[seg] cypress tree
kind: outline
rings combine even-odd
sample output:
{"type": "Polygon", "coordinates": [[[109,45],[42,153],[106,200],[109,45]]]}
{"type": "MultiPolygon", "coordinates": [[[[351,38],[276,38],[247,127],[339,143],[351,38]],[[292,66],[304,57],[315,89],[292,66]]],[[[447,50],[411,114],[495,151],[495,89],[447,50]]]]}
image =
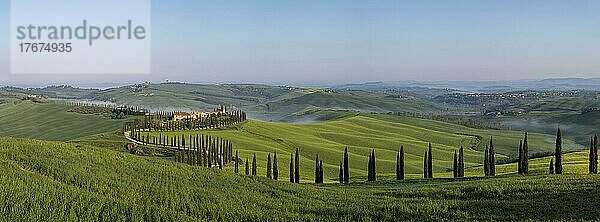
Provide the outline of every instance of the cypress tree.
{"type": "Polygon", "coordinates": [[[376,181],[376,164],[374,148],[371,153],[369,158],[368,171],[368,181],[376,181]]]}
{"type": "Polygon", "coordinates": [[[454,153],[453,166],[453,177],[456,178],[458,177],[458,160],[457,153],[456,149],[454,153]]]}
{"type": "Polygon", "coordinates": [[[518,162],[518,174],[521,175],[523,174],[523,142],[521,139],[519,145],[518,162]]]}
{"type": "Polygon", "coordinates": [[[255,152],[253,156],[252,167],[252,176],[256,176],[257,174],[257,165],[256,156],[255,152]]]}
{"type": "Polygon", "coordinates": [[[594,174],[598,174],[598,136],[596,135],[594,135],[594,149],[593,147],[594,155],[594,174]]]}
{"type": "Polygon", "coordinates": [[[404,149],[402,145],[399,154],[398,152],[397,159],[396,180],[403,180],[404,178],[404,149]]]}
{"type": "Polygon", "coordinates": [[[340,184],[344,183],[344,175],[343,164],[344,163],[340,162],[339,173],[339,182],[340,184]]]}
{"type": "Polygon", "coordinates": [[[428,171],[428,178],[433,178],[433,174],[432,159],[432,146],[430,142],[429,144],[428,167],[427,166],[428,171]]]}
{"type": "MultiPolygon", "coordinates": [[[[274,180],[278,180],[278,168],[277,153],[275,152],[273,160],[273,178],[274,180]]],[[[237,156],[237,151],[236,154],[237,156]]]]}
{"type": "Polygon", "coordinates": [[[553,159],[550,160],[549,169],[549,173],[550,175],[554,174],[554,168],[555,166],[553,162],[553,159]]]}
{"type": "Polygon", "coordinates": [[[556,136],[555,151],[555,160],[554,164],[555,164],[554,170],[556,174],[562,174],[563,169],[562,166],[562,134],[560,128],[558,128],[556,136]]]}
{"type": "Polygon", "coordinates": [[[316,157],[315,172],[315,184],[319,184],[319,174],[320,170],[319,163],[319,158],[317,153],[316,157]]]}
{"type": "Polygon", "coordinates": [[[294,174],[294,162],[293,153],[290,153],[290,167],[289,165],[290,173],[289,175],[291,177],[289,178],[291,183],[294,183],[295,179],[294,174]]]}
{"type": "Polygon", "coordinates": [[[493,143],[493,137],[490,137],[490,146],[488,156],[489,154],[489,172],[490,176],[495,176],[496,172],[495,161],[495,149],[493,143]]]}
{"type": "Polygon", "coordinates": [[[295,164],[294,169],[295,169],[294,173],[295,179],[295,183],[299,183],[300,182],[299,169],[299,150],[297,147],[296,151],[295,160],[295,164]]]}
{"type": "Polygon", "coordinates": [[[523,145],[523,173],[524,175],[528,175],[528,165],[529,161],[528,150],[528,134],[526,131],[523,145]]]}
{"type": "Polygon", "coordinates": [[[594,156],[593,158],[594,152],[594,138],[592,137],[590,138],[589,155],[589,164],[588,170],[590,174],[593,174],[594,172],[594,156]]]}
{"type": "Polygon", "coordinates": [[[323,164],[322,160],[320,160],[319,167],[319,181],[321,184],[324,183],[324,177],[323,164]]]}
{"type": "Polygon", "coordinates": [[[272,179],[272,172],[271,165],[272,167],[271,162],[271,156],[269,152],[267,160],[267,174],[266,172],[267,178],[272,179]]]}
{"type": "Polygon", "coordinates": [[[490,172],[489,161],[489,147],[486,145],[484,153],[484,176],[489,176],[490,172]]]}
{"type": "Polygon", "coordinates": [[[428,154],[426,150],[424,154],[423,169],[423,175],[425,179],[428,178],[428,154]]]}
{"type": "Polygon", "coordinates": [[[248,176],[249,174],[249,162],[247,157],[245,165],[245,175],[248,176]]]}
{"type": "Polygon", "coordinates": [[[343,179],[344,183],[349,183],[349,168],[348,147],[345,148],[343,163],[344,163],[343,168],[343,179]]]}
{"type": "Polygon", "coordinates": [[[239,172],[239,163],[238,156],[238,152],[236,149],[235,162],[235,170],[234,170],[237,175],[239,172]]]}
{"type": "Polygon", "coordinates": [[[465,170],[464,163],[464,150],[462,145],[459,150],[459,154],[458,161],[459,163],[458,168],[458,177],[464,177],[464,168],[465,170]]]}

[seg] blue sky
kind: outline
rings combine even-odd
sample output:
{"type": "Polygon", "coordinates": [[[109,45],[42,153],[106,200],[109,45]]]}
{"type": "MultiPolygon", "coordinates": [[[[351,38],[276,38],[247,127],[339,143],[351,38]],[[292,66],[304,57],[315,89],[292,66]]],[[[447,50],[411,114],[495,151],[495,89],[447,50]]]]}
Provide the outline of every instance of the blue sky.
{"type": "Polygon", "coordinates": [[[10,84],[36,84],[108,82],[162,81],[166,79],[193,82],[249,82],[290,84],[313,83],[337,83],[403,80],[495,80],[534,79],[556,77],[600,77],[600,1],[555,1],[551,0],[529,1],[386,1],[366,1],[338,0],[324,1],[302,0],[292,1],[260,0],[252,1],[152,0],[152,73],[147,75],[99,75],[95,76],[53,75],[9,75],[9,0],[1,0],[0,5],[0,76],[10,84]]]}

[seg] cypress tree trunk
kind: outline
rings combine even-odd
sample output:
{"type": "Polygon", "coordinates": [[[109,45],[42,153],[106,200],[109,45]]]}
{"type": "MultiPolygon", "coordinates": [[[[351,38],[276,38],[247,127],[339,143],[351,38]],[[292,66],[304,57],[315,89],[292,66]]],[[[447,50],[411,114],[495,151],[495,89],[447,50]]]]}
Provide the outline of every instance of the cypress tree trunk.
{"type": "Polygon", "coordinates": [[[525,133],[525,137],[523,145],[523,173],[524,175],[528,175],[528,165],[529,161],[528,152],[528,133],[525,133]]]}
{"type": "Polygon", "coordinates": [[[349,183],[349,166],[348,147],[346,147],[345,150],[344,155],[343,175],[343,179],[344,183],[349,183]]]}
{"type": "Polygon", "coordinates": [[[423,178],[427,179],[428,177],[428,154],[426,150],[424,154],[423,169],[423,178]]]}
{"type": "Polygon", "coordinates": [[[556,174],[562,174],[562,134],[560,128],[558,128],[556,137],[555,150],[555,165],[554,170],[556,174]]]}
{"type": "Polygon", "coordinates": [[[491,176],[495,176],[496,172],[495,161],[495,149],[493,143],[493,137],[490,137],[490,146],[488,156],[489,154],[489,175],[491,176]]]}
{"type": "Polygon", "coordinates": [[[340,184],[344,183],[344,173],[343,166],[342,162],[340,162],[339,173],[339,182],[340,184]]]}
{"type": "Polygon", "coordinates": [[[256,176],[257,174],[257,165],[256,156],[255,152],[253,156],[252,167],[252,176],[256,176]]]}
{"type": "Polygon", "coordinates": [[[295,167],[294,169],[294,162],[293,153],[290,153],[290,164],[289,168],[290,172],[289,175],[290,179],[289,177],[291,183],[294,183],[295,182],[294,171],[295,167]]]}
{"type": "Polygon", "coordinates": [[[299,183],[300,182],[299,169],[299,150],[297,147],[296,151],[295,160],[295,164],[294,169],[295,169],[294,173],[295,179],[295,183],[299,183]]]}
{"type": "Polygon", "coordinates": [[[454,154],[453,165],[453,177],[456,178],[458,177],[458,160],[457,153],[455,150],[454,154]]]}
{"type": "Polygon", "coordinates": [[[249,162],[247,157],[245,165],[245,175],[248,176],[249,174],[249,162]]]}
{"type": "Polygon", "coordinates": [[[550,160],[549,169],[549,173],[550,175],[554,174],[554,169],[555,165],[554,167],[553,159],[550,160]]]}
{"type": "Polygon", "coordinates": [[[235,162],[235,170],[234,170],[237,175],[239,172],[239,163],[238,156],[238,152],[236,149],[235,162]]]}
{"type": "MultiPolygon", "coordinates": [[[[274,154],[273,163],[273,178],[274,180],[278,180],[278,168],[277,153],[274,154]]],[[[237,156],[237,151],[236,154],[237,156]]]]}
{"type": "Polygon", "coordinates": [[[428,178],[433,178],[433,174],[432,159],[432,147],[431,143],[429,143],[428,164],[428,178]]]}
{"type": "Polygon", "coordinates": [[[272,179],[272,175],[271,162],[271,156],[269,152],[267,160],[267,174],[266,172],[267,178],[272,179]]]}
{"type": "Polygon", "coordinates": [[[459,167],[458,176],[462,178],[463,176],[464,178],[464,150],[462,145],[459,150],[459,167]]]}

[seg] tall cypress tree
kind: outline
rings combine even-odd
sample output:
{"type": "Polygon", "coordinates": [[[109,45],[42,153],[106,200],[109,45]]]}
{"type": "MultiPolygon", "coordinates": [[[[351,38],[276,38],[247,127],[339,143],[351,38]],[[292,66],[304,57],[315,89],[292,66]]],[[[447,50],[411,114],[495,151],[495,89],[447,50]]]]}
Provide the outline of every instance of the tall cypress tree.
{"type": "Polygon", "coordinates": [[[239,163],[238,156],[238,152],[236,149],[235,162],[235,170],[234,170],[237,175],[239,172],[239,163]]]}
{"type": "Polygon", "coordinates": [[[495,149],[493,143],[493,137],[490,137],[490,146],[488,156],[489,154],[489,172],[490,176],[495,176],[496,172],[495,161],[495,149]]]}
{"type": "Polygon", "coordinates": [[[518,161],[518,174],[521,175],[523,174],[523,142],[521,139],[519,144],[518,161]]]}
{"type": "Polygon", "coordinates": [[[404,149],[402,145],[401,148],[397,156],[396,175],[396,180],[403,180],[404,178],[404,149]]]}
{"type": "Polygon", "coordinates": [[[462,178],[463,176],[464,178],[464,168],[465,170],[464,163],[464,150],[462,145],[459,150],[459,166],[458,177],[462,178]]]}
{"type": "Polygon", "coordinates": [[[562,166],[562,134],[560,128],[558,128],[556,136],[555,151],[555,160],[554,164],[555,164],[554,170],[556,174],[562,174],[563,169],[562,166]]]}
{"type": "Polygon", "coordinates": [[[294,169],[295,169],[294,173],[295,179],[295,183],[299,183],[300,182],[299,167],[299,150],[297,147],[296,151],[295,160],[295,164],[294,169]]]}
{"type": "Polygon", "coordinates": [[[324,177],[323,164],[322,160],[320,160],[319,165],[319,183],[322,183],[320,184],[324,183],[324,177]]]}
{"type": "Polygon", "coordinates": [[[340,162],[339,173],[339,182],[340,184],[344,183],[344,175],[343,164],[344,163],[340,162]]]}
{"type": "Polygon", "coordinates": [[[319,174],[320,170],[319,163],[319,157],[317,153],[316,157],[315,166],[315,184],[319,184],[319,174]]]}
{"type": "Polygon", "coordinates": [[[592,137],[590,138],[589,155],[589,159],[588,170],[590,174],[593,174],[594,172],[594,138],[592,137]]]}
{"type": "Polygon", "coordinates": [[[433,174],[432,153],[432,147],[431,143],[429,143],[428,164],[428,178],[433,178],[433,174]]]}
{"type": "Polygon", "coordinates": [[[523,173],[524,175],[528,175],[528,165],[529,161],[528,148],[528,134],[526,131],[523,145],[523,173]]]}
{"type": "Polygon", "coordinates": [[[424,154],[423,169],[423,178],[428,178],[428,154],[426,150],[424,154]]]}
{"type": "Polygon", "coordinates": [[[245,175],[248,176],[249,174],[249,163],[248,158],[246,158],[245,169],[245,175]]]}
{"type": "Polygon", "coordinates": [[[252,167],[252,176],[256,176],[257,174],[257,165],[256,156],[255,152],[253,156],[252,167]]]}
{"type": "MultiPolygon", "coordinates": [[[[275,151],[273,161],[273,178],[274,180],[278,180],[278,167],[277,154],[275,151]]],[[[237,156],[237,151],[236,154],[237,156]]]]}
{"type": "Polygon", "coordinates": [[[289,171],[290,169],[289,178],[291,183],[294,183],[295,179],[294,174],[294,160],[293,153],[290,153],[290,162],[289,171]]]}
{"type": "Polygon", "coordinates": [[[594,155],[594,174],[598,174],[598,136],[596,135],[594,135],[594,149],[593,147],[594,155]]]}
{"type": "Polygon", "coordinates": [[[271,156],[269,152],[267,160],[267,167],[266,165],[267,170],[266,174],[267,178],[272,179],[272,171],[271,166],[272,168],[271,161],[271,156]]]}
{"type": "Polygon", "coordinates": [[[368,181],[376,181],[376,161],[374,149],[373,149],[370,155],[368,169],[368,181]]]}
{"type": "Polygon", "coordinates": [[[554,168],[555,166],[553,162],[553,159],[550,160],[549,169],[549,173],[550,175],[554,174],[554,168]]]}
{"type": "Polygon", "coordinates": [[[343,179],[344,183],[349,183],[349,162],[348,147],[345,148],[343,163],[344,163],[343,168],[343,179]]]}
{"type": "Polygon", "coordinates": [[[458,177],[458,158],[456,149],[454,153],[453,166],[453,177],[456,178],[458,177]]]}

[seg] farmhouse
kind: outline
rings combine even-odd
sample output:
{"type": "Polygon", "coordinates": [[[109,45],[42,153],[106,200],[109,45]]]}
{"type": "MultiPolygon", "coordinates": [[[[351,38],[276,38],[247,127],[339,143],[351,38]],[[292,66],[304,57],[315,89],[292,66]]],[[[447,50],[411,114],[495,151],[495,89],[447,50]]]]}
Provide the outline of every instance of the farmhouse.
{"type": "Polygon", "coordinates": [[[172,120],[176,121],[187,120],[191,120],[209,117],[209,116],[213,115],[226,114],[226,110],[225,106],[221,106],[221,107],[211,112],[175,112],[171,117],[172,120]]]}

